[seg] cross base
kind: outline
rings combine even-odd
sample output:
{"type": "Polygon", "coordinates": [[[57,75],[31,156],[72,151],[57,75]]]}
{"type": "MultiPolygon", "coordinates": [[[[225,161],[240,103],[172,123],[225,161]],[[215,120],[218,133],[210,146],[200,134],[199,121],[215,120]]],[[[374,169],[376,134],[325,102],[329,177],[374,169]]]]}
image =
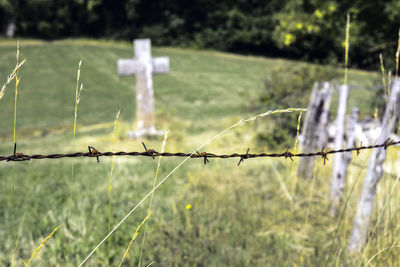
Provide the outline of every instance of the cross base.
{"type": "Polygon", "coordinates": [[[166,133],[163,131],[157,130],[154,128],[143,128],[141,129],[132,131],[128,131],[128,137],[131,139],[137,139],[143,137],[151,137],[158,136],[162,136],[166,133]]]}

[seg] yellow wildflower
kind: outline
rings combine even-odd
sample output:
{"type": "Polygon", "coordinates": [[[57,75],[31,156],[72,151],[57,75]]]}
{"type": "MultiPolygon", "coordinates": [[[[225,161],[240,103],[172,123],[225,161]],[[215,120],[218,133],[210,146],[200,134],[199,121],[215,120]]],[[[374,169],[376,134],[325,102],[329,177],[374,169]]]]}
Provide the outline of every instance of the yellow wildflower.
{"type": "Polygon", "coordinates": [[[294,42],[295,38],[295,36],[293,34],[287,33],[285,35],[284,45],[287,46],[288,46],[294,42]]]}
{"type": "Polygon", "coordinates": [[[315,16],[320,19],[323,17],[323,13],[318,9],[316,9],[314,13],[315,16]]]}

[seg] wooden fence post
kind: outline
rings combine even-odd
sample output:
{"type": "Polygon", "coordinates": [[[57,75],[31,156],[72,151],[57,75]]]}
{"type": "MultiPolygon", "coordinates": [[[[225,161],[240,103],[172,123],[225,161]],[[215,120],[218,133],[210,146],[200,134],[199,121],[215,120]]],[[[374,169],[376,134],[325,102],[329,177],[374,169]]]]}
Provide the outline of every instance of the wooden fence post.
{"type": "MultiPolygon", "coordinates": [[[[330,207],[330,216],[336,216],[337,207],[339,206],[342,199],[345,184],[346,172],[344,165],[344,158],[342,153],[334,154],[334,159],[332,177],[331,182],[330,207]]],[[[344,134],[344,129],[346,110],[348,94],[349,89],[348,85],[342,85],[339,89],[339,99],[336,123],[335,122],[336,128],[334,146],[335,151],[343,148],[344,134]]]]}
{"type": "MultiPolygon", "coordinates": [[[[368,228],[369,226],[376,194],[376,187],[382,176],[383,172],[383,166],[386,156],[386,152],[385,148],[377,148],[372,150],[369,161],[368,170],[364,182],[361,196],[357,208],[353,224],[352,234],[349,241],[348,251],[351,252],[361,251],[367,241],[368,233],[368,228]]],[[[382,132],[376,142],[379,144],[384,143],[390,136],[394,129],[394,127],[398,113],[398,107],[400,95],[400,84],[398,79],[396,79],[392,87],[392,89],[388,103],[386,107],[385,114],[382,123],[382,132]]]]}
{"type": "MultiPolygon", "coordinates": [[[[348,119],[347,128],[347,134],[346,147],[349,148],[356,146],[355,141],[355,137],[357,122],[358,122],[359,110],[358,108],[353,108],[351,114],[348,119]]],[[[346,152],[348,153],[343,153],[344,159],[344,164],[346,165],[346,169],[345,174],[347,173],[347,167],[350,163],[352,158],[352,153],[350,152],[346,152]]]]}
{"type": "MultiPolygon", "coordinates": [[[[300,144],[301,150],[305,153],[311,152],[322,148],[326,144],[328,136],[327,128],[329,107],[330,109],[330,103],[332,92],[331,86],[327,81],[321,84],[315,82],[311,95],[303,126],[302,137],[300,144]],[[322,84],[322,89],[318,89],[322,84]]],[[[298,176],[309,179],[312,177],[312,172],[315,160],[314,157],[304,157],[300,159],[298,169],[298,176]]]]}
{"type": "MultiPolygon", "coordinates": [[[[343,175],[344,179],[336,180],[337,184],[335,185],[338,187],[331,187],[331,193],[330,210],[329,212],[332,217],[337,215],[336,214],[339,206],[343,199],[343,195],[346,181],[348,164],[350,164],[352,157],[352,152],[348,152],[344,153],[339,153],[335,155],[342,155],[340,174],[343,175]]],[[[346,148],[350,148],[355,146],[355,135],[359,112],[358,108],[353,108],[352,112],[348,119],[347,126],[346,137],[346,148]]],[[[332,184],[333,182],[334,177],[332,177],[332,184]]]]}

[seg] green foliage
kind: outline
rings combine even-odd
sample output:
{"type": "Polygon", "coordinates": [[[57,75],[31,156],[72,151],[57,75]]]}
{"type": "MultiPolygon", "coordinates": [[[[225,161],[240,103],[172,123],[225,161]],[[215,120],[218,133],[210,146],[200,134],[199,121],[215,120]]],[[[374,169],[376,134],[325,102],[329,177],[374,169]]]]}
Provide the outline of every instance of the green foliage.
{"type": "Polygon", "coordinates": [[[346,14],[351,13],[350,66],[374,67],[381,52],[387,52],[384,56],[392,61],[395,51],[400,14],[398,1],[368,1],[356,0],[351,2],[314,0],[306,1],[292,0],[284,1],[272,0],[236,1],[222,0],[218,1],[204,0],[184,1],[180,0],[162,1],[132,0],[72,0],[68,1],[32,0],[0,0],[0,33],[5,31],[7,24],[11,21],[16,21],[16,35],[23,37],[36,37],[48,39],[55,39],[80,36],[101,37],[130,40],[139,37],[152,38],[155,45],[180,46],[217,49],[236,52],[289,57],[322,63],[334,63],[343,62],[346,14]]]}
{"type": "Polygon", "coordinates": [[[344,38],[343,30],[345,26],[343,18],[344,14],[337,10],[339,4],[334,1],[311,1],[307,4],[301,1],[292,0],[288,2],[282,10],[274,15],[276,21],[276,25],[272,34],[273,39],[279,48],[286,50],[291,54],[296,56],[303,55],[302,58],[309,60],[317,60],[336,62],[340,61],[341,53],[344,49],[342,45],[344,38]]]}
{"type": "MultiPolygon", "coordinates": [[[[307,107],[308,103],[308,97],[315,82],[330,81],[338,77],[340,73],[337,69],[331,67],[327,67],[308,65],[294,65],[296,66],[275,67],[264,81],[264,91],[260,97],[260,103],[269,109],[280,109],[290,107],[307,107]]],[[[296,115],[292,115],[282,116],[273,119],[274,121],[273,127],[269,127],[257,135],[258,140],[262,143],[264,143],[273,148],[293,145],[293,138],[296,134],[297,128],[297,122],[296,115]]]]}

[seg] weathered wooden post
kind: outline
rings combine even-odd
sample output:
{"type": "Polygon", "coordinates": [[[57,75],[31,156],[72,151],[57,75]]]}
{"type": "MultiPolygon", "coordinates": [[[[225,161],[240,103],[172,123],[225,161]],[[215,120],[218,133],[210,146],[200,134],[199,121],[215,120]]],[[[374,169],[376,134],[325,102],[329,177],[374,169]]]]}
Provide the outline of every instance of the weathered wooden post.
{"type": "MultiPolygon", "coordinates": [[[[333,171],[331,180],[330,209],[330,215],[332,216],[336,215],[337,209],[341,202],[345,185],[346,172],[347,168],[344,168],[344,158],[342,153],[338,153],[334,155],[333,171]]],[[[339,99],[337,115],[335,126],[336,126],[335,138],[334,145],[334,149],[338,150],[343,148],[344,134],[344,130],[346,111],[347,101],[349,89],[348,85],[342,85],[339,89],[339,99]]]]}
{"type": "MultiPolygon", "coordinates": [[[[352,152],[347,152],[345,153],[339,153],[335,155],[342,155],[341,165],[340,166],[339,175],[343,175],[344,179],[336,180],[339,184],[336,184],[338,191],[334,191],[334,186],[331,187],[331,198],[330,215],[335,217],[339,205],[343,199],[343,193],[344,191],[348,165],[350,164],[352,157],[352,152]]],[[[355,137],[359,111],[358,108],[353,108],[352,112],[348,119],[346,135],[347,139],[346,144],[346,148],[350,148],[355,146],[355,137]]],[[[333,182],[334,177],[332,177],[332,184],[333,182]]]]}
{"type": "MultiPolygon", "coordinates": [[[[376,187],[382,176],[383,172],[383,166],[386,156],[386,152],[385,148],[377,148],[372,150],[369,161],[368,170],[364,182],[361,196],[357,208],[354,220],[351,238],[349,241],[348,251],[351,252],[361,251],[367,241],[368,233],[368,228],[370,223],[376,192],[376,187]]],[[[396,79],[392,87],[390,98],[386,107],[385,114],[382,123],[382,132],[376,142],[378,144],[384,143],[390,136],[394,129],[395,122],[398,115],[400,95],[400,84],[398,79],[396,79]]]]}
{"type": "MultiPolygon", "coordinates": [[[[303,126],[302,138],[300,140],[300,145],[302,152],[306,153],[321,149],[326,144],[328,136],[327,127],[329,110],[332,91],[330,84],[327,82],[320,84],[315,82],[311,95],[303,126]],[[322,89],[318,88],[322,85],[322,89]]],[[[312,172],[314,165],[315,157],[304,157],[299,160],[298,175],[301,177],[308,179],[312,177],[312,172]]]]}
{"type": "MultiPolygon", "coordinates": [[[[348,119],[347,126],[347,136],[346,147],[349,148],[356,146],[355,142],[355,138],[357,123],[358,122],[359,110],[358,108],[353,108],[351,114],[348,119]]],[[[346,170],[347,172],[347,167],[351,161],[352,157],[352,153],[350,152],[346,152],[348,153],[343,153],[344,157],[344,162],[346,166],[346,170]]]]}
{"type": "Polygon", "coordinates": [[[152,74],[165,74],[169,72],[169,57],[164,57],[152,58],[151,53],[151,43],[150,39],[138,39],[134,41],[134,49],[135,59],[121,59],[117,61],[119,75],[136,75],[136,90],[137,130],[128,133],[131,138],[136,138],[148,135],[161,135],[164,133],[156,130],[155,125],[154,102],[154,94],[152,74]]]}

